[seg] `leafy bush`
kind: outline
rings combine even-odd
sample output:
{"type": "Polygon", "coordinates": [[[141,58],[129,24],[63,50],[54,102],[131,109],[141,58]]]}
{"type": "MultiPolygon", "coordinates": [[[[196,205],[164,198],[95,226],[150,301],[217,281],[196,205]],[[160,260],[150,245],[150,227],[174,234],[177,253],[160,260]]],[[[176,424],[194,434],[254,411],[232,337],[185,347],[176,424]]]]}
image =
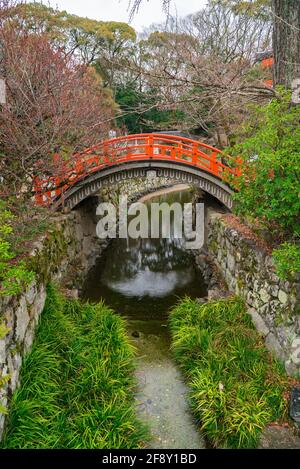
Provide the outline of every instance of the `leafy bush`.
{"type": "Polygon", "coordinates": [[[295,244],[287,243],[283,243],[278,249],[274,250],[272,254],[278,275],[283,279],[293,279],[298,274],[300,274],[300,246],[295,244]]]}
{"type": "Polygon", "coordinates": [[[34,279],[34,273],[27,269],[25,261],[21,260],[13,262],[15,254],[12,250],[10,241],[8,240],[13,234],[13,230],[12,225],[13,215],[10,210],[7,210],[4,202],[0,201],[0,295],[11,295],[19,293],[34,279]]]}
{"type": "Polygon", "coordinates": [[[287,389],[288,383],[281,365],[272,359],[254,328],[250,318],[246,313],[243,301],[238,298],[233,298],[200,305],[197,301],[185,298],[171,311],[170,320],[172,335],[172,347],[175,355],[186,375],[191,391],[191,401],[193,410],[204,433],[215,446],[235,448],[252,448],[257,445],[262,429],[269,423],[285,416],[287,408],[283,395],[287,389]]]}
{"type": "Polygon", "coordinates": [[[134,350],[127,337],[124,320],[102,303],[96,305],[84,304],[74,300],[66,301],[58,294],[53,287],[49,287],[45,308],[31,353],[25,359],[21,372],[21,387],[14,393],[8,425],[2,447],[7,448],[136,448],[142,447],[146,432],[135,416],[133,393],[133,362],[134,350]]]}
{"type": "Polygon", "coordinates": [[[239,138],[239,142],[229,151],[233,155],[239,155],[242,161],[242,173],[238,182],[238,191],[235,195],[236,211],[240,214],[253,217],[258,217],[274,235],[279,233],[284,239],[288,238],[292,240],[300,236],[300,128],[299,124],[300,118],[300,106],[290,106],[290,93],[278,89],[279,97],[263,107],[255,108],[249,115],[249,119],[243,127],[239,138]]]}

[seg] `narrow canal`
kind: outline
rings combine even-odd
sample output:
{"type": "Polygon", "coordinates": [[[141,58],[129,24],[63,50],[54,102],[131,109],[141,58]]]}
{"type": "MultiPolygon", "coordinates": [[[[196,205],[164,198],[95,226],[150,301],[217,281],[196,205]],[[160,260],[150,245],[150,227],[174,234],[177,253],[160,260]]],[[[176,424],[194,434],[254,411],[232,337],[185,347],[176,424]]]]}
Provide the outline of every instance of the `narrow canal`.
{"type": "MultiPolygon", "coordinates": [[[[83,290],[83,298],[92,301],[97,301],[101,298],[117,312],[127,318],[129,326],[129,333],[138,352],[136,373],[138,384],[136,399],[138,413],[150,426],[152,437],[150,448],[162,448],[191,449],[204,447],[204,442],[189,410],[187,389],[180,373],[171,356],[168,326],[168,310],[182,297],[187,295],[193,298],[206,296],[207,291],[201,274],[196,268],[191,252],[184,249],[183,241],[172,236],[168,239],[117,239],[112,241],[95,267],[90,271],[83,290]]],[[[149,197],[146,202],[149,216],[151,202],[183,203],[191,201],[191,192],[188,190],[149,197]]],[[[171,218],[171,229],[174,222],[171,218]]]]}

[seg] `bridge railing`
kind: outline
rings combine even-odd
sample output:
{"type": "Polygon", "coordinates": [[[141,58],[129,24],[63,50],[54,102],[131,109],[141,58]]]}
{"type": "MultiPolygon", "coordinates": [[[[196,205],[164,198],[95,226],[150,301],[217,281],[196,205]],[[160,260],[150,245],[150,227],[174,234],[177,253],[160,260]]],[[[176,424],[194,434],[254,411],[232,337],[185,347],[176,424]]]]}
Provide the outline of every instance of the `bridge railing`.
{"type": "Polygon", "coordinates": [[[230,168],[221,151],[207,144],[187,138],[164,134],[135,134],[104,141],[82,152],[75,153],[69,160],[64,161],[55,154],[55,159],[57,163],[57,175],[45,178],[41,177],[36,178],[35,189],[37,202],[42,205],[48,205],[55,199],[60,196],[69,188],[88,175],[110,166],[131,161],[152,160],[162,160],[176,162],[199,168],[223,180],[228,180],[229,175],[237,176],[237,170],[230,168]]]}

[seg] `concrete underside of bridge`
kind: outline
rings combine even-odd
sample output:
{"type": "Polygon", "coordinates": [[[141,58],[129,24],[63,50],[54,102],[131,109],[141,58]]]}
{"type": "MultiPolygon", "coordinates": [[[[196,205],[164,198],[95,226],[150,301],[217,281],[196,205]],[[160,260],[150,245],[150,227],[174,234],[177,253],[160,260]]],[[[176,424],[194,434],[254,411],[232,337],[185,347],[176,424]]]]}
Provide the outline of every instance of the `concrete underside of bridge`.
{"type": "Polygon", "coordinates": [[[198,168],[194,168],[186,164],[178,162],[170,162],[155,160],[137,161],[128,162],[112,166],[91,174],[77,183],[66,191],[63,196],[56,200],[53,207],[58,210],[63,206],[71,210],[85,199],[98,193],[104,187],[110,187],[123,180],[128,180],[136,178],[163,177],[175,183],[182,183],[190,185],[202,190],[214,197],[226,207],[232,211],[233,202],[232,198],[233,190],[218,178],[207,172],[198,168]]]}

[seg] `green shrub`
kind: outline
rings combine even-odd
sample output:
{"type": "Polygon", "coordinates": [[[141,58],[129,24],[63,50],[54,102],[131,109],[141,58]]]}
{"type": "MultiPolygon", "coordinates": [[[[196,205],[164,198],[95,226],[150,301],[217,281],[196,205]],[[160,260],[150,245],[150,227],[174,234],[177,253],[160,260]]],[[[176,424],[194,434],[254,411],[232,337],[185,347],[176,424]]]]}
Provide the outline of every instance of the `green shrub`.
{"type": "Polygon", "coordinates": [[[272,254],[277,272],[279,276],[283,279],[294,279],[297,274],[300,275],[300,245],[297,245],[289,243],[283,243],[278,249],[274,250],[272,254]]]}
{"type": "Polygon", "coordinates": [[[288,385],[282,366],[272,358],[264,346],[261,339],[253,328],[250,316],[245,311],[245,305],[241,299],[233,298],[200,305],[197,301],[185,297],[170,313],[170,324],[172,335],[172,347],[176,358],[185,372],[191,391],[191,404],[203,432],[215,446],[235,448],[252,448],[256,446],[263,428],[269,423],[286,416],[286,403],[282,396],[288,385]]]}
{"type": "Polygon", "coordinates": [[[127,337],[124,320],[102,303],[96,305],[84,304],[74,300],[66,301],[57,293],[53,287],[49,287],[46,305],[32,350],[24,361],[21,372],[21,386],[13,396],[7,431],[2,446],[8,448],[141,448],[147,432],[136,418],[133,394],[133,362],[134,350],[127,337]]]}
{"type": "Polygon", "coordinates": [[[238,137],[239,143],[229,150],[230,154],[241,157],[242,163],[242,172],[238,182],[238,191],[235,195],[235,209],[238,214],[258,218],[272,232],[274,237],[280,236],[284,239],[292,240],[300,236],[300,187],[299,183],[300,171],[300,128],[299,124],[300,118],[300,106],[290,106],[290,93],[277,89],[279,98],[273,100],[265,106],[254,108],[249,114],[248,121],[244,124],[241,132],[238,137]]]}
{"type": "Polygon", "coordinates": [[[12,250],[10,241],[7,239],[13,235],[12,221],[13,217],[12,211],[7,210],[4,202],[0,201],[0,295],[13,295],[21,292],[34,278],[34,273],[27,268],[25,261],[21,260],[14,260],[15,254],[12,250]]]}

